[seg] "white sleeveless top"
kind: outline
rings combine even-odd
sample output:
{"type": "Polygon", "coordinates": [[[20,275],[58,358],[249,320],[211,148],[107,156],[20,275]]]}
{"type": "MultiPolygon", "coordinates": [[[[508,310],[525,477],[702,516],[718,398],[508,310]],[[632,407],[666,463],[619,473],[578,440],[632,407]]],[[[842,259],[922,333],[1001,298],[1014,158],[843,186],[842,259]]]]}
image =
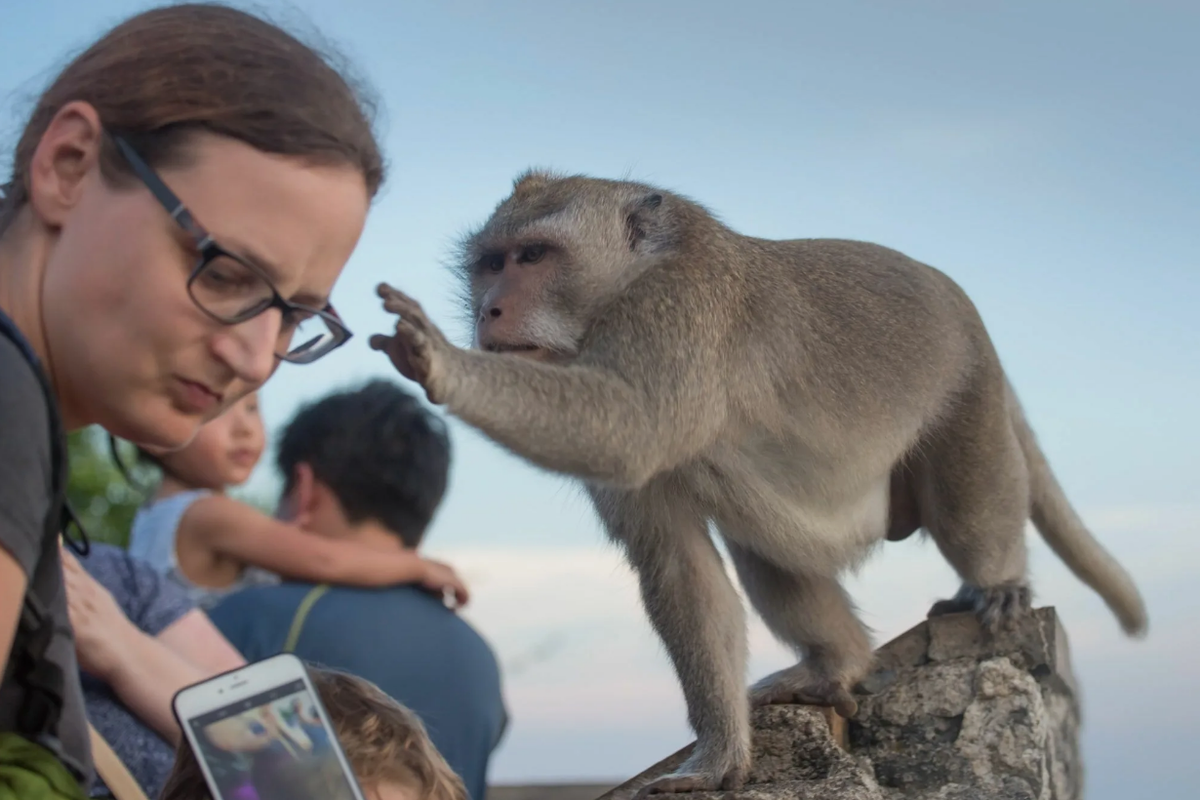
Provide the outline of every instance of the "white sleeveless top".
{"type": "Polygon", "coordinates": [[[266,570],[252,566],[247,566],[230,586],[218,588],[200,586],[191,582],[179,569],[176,551],[176,533],[181,518],[193,502],[211,494],[210,490],[199,489],[181,492],[159,500],[152,501],[139,508],[132,523],[128,551],[132,555],[147,562],[159,572],[172,578],[186,588],[197,606],[207,610],[215,605],[228,594],[249,586],[280,582],[278,576],[266,570]]]}

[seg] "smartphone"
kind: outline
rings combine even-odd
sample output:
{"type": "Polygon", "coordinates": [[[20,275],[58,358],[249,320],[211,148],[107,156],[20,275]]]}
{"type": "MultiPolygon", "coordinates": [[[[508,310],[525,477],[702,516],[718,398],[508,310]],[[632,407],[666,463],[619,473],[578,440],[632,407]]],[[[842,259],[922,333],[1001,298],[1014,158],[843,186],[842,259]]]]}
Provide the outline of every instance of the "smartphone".
{"type": "Polygon", "coordinates": [[[285,652],[181,689],[173,698],[173,710],[191,750],[195,754],[213,800],[364,800],[361,790],[349,766],[324,707],[301,660],[285,652]]]}

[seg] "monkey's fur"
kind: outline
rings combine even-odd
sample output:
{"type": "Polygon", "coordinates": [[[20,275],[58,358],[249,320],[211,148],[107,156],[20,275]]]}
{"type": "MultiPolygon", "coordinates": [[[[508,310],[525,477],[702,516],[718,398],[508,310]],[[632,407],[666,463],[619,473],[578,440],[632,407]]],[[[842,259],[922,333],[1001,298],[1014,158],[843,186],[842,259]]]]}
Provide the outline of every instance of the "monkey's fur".
{"type": "Polygon", "coordinates": [[[876,244],[838,240],[771,241],[739,235],[685,197],[642,184],[529,172],[462,248],[461,273],[477,332],[474,350],[451,345],[412,299],[381,284],[386,310],[400,315],[394,335],[372,337],[403,374],[422,383],[430,399],[536,465],[583,479],[603,522],[638,574],[645,610],[669,652],[684,692],[697,746],[685,764],[643,791],[668,792],[738,787],[750,766],[744,611],[707,531],[711,520],[725,542],[745,593],[772,632],[803,656],[800,664],[767,677],[750,689],[753,703],[798,702],[831,705],[848,716],[857,709],[849,690],[870,666],[871,643],[837,579],[880,541],[925,529],[964,582],[955,598],[935,604],[930,615],[970,609],[992,629],[1029,609],[1024,528],[1028,518],[1073,572],[1103,598],[1129,634],[1142,634],[1148,625],[1141,597],[1128,575],[1090,535],[1064,496],[1030,430],[977,310],[958,285],[936,269],[876,244]]]}

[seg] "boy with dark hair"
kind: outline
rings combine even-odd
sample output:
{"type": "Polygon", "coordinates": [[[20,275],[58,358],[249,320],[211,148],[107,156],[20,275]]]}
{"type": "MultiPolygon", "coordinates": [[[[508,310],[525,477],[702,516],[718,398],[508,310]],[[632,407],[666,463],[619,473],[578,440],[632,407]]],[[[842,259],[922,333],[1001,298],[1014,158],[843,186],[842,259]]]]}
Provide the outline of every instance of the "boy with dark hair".
{"type": "Polygon", "coordinates": [[[447,485],[451,451],[448,433],[442,420],[425,409],[415,397],[385,380],[375,380],[357,390],[333,394],[301,410],[282,433],[276,464],[285,479],[284,500],[303,509],[316,481],[335,496],[349,526],[372,520],[411,549],[416,549],[443,498],[447,485]]]}
{"type": "MultiPolygon", "coordinates": [[[[252,662],[287,649],[306,661],[349,672],[369,680],[420,717],[436,747],[463,780],[472,800],[484,800],[488,761],[508,722],[495,657],[480,635],[438,597],[416,585],[368,589],[287,582],[276,586],[251,587],[229,596],[209,612],[218,629],[252,662]]],[[[377,379],[358,389],[333,394],[301,409],[281,435],[277,463],[286,480],[278,515],[313,533],[381,548],[418,548],[440,503],[448,482],[450,443],[444,423],[411,395],[393,383],[377,379]]]]}

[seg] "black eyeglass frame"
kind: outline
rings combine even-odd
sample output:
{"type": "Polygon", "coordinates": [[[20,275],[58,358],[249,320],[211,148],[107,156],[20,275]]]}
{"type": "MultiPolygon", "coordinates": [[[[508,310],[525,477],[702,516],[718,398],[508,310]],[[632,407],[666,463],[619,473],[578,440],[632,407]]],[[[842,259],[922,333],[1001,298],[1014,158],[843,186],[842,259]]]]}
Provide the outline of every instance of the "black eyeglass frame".
{"type": "Polygon", "coordinates": [[[279,308],[284,314],[288,312],[319,316],[334,335],[333,343],[320,350],[284,354],[275,353],[276,358],[290,363],[303,364],[311,363],[345,344],[353,335],[338,316],[331,303],[320,309],[291,302],[280,294],[272,281],[260,268],[219,245],[209,232],[195,220],[190,211],[132,146],[120,135],[109,133],[111,139],[135,173],[173,219],[193,241],[198,254],[198,260],[187,280],[187,291],[194,304],[209,317],[224,325],[235,325],[249,320],[272,308],[279,308]],[[272,293],[269,301],[252,307],[232,318],[214,313],[195,297],[191,287],[207,265],[219,257],[232,259],[262,280],[272,293]]]}

